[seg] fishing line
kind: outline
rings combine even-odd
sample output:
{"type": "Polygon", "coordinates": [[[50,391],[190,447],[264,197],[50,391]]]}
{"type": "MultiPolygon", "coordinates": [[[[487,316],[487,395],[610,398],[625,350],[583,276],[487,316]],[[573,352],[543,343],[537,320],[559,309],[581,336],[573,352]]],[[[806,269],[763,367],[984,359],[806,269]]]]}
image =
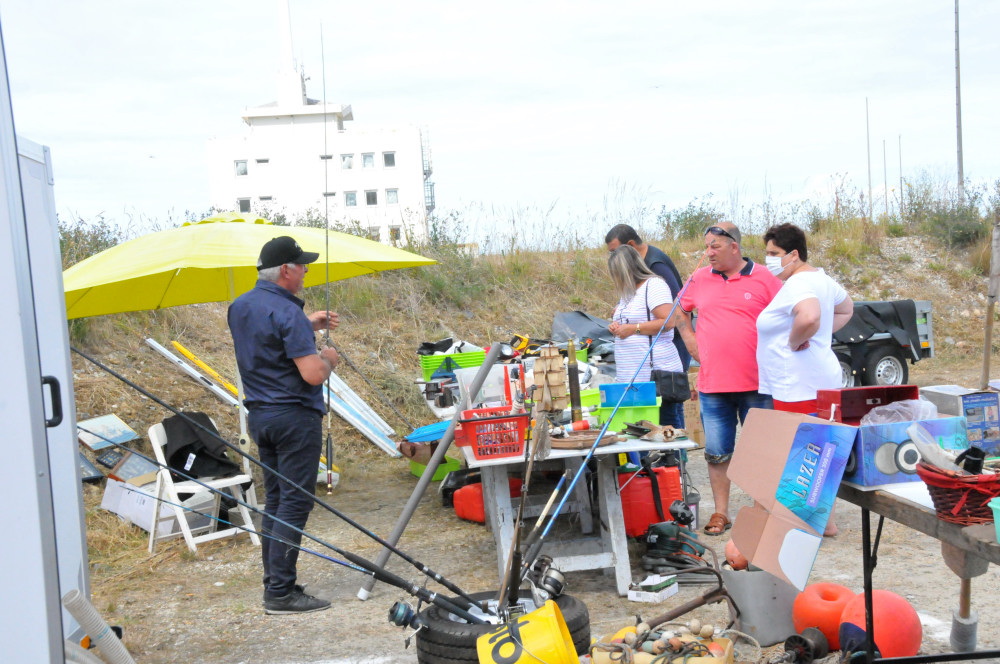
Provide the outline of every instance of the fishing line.
{"type": "Polygon", "coordinates": [[[574,488],[594,454],[621,405],[644,365],[646,358],[650,356],[654,346],[663,332],[667,322],[671,319],[679,305],[681,299],[707,255],[707,248],[703,253],[696,266],[674,300],[671,310],[659,329],[639,363],[638,367],[626,386],[587,454],[582,461],[573,478],[567,486],[566,490],[536,541],[532,543],[524,559],[526,564],[522,569],[522,577],[537,556],[545,539],[563,508],[566,501],[572,493],[574,488]]]}
{"type": "Polygon", "coordinates": [[[92,435],[120,449],[128,451],[162,469],[174,473],[207,489],[211,492],[229,498],[244,507],[285,526],[343,556],[352,563],[362,568],[375,579],[399,588],[423,600],[437,605],[453,613],[474,624],[487,624],[485,620],[469,613],[454,600],[447,599],[425,588],[409,582],[402,578],[349,551],[341,549],[322,539],[273,515],[269,515],[258,508],[236,498],[182,471],[170,467],[146,455],[107,438],[97,433],[78,426],[79,430],[92,435]]]}
{"type": "Polygon", "coordinates": [[[289,486],[307,496],[317,504],[346,522],[413,566],[425,575],[459,596],[455,601],[467,608],[474,606],[480,608],[479,603],[453,583],[435,571],[410,556],[327,503],[303,487],[293,482],[264,463],[225,440],[219,433],[201,425],[176,408],[75,347],[71,346],[71,350],[159,405],[180,417],[192,427],[208,434],[229,449],[244,457],[289,486]]]}

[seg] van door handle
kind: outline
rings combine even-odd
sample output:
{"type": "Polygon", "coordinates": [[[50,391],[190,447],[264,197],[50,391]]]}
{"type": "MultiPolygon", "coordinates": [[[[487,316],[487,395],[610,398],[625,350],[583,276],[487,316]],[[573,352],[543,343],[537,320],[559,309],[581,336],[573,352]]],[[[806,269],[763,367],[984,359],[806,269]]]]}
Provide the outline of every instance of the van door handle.
{"type": "Polygon", "coordinates": [[[42,376],[42,384],[49,386],[52,405],[52,417],[45,420],[45,424],[47,428],[53,428],[59,426],[63,419],[60,384],[57,378],[53,376],[42,376]]]}

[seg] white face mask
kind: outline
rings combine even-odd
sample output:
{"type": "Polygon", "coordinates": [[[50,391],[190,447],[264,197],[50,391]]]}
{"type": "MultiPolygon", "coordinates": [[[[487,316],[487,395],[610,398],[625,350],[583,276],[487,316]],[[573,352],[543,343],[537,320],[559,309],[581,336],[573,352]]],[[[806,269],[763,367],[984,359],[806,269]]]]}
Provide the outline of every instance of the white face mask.
{"type": "Polygon", "coordinates": [[[765,256],[765,265],[770,272],[775,276],[777,276],[781,274],[785,268],[782,264],[783,256],[765,256]]]}

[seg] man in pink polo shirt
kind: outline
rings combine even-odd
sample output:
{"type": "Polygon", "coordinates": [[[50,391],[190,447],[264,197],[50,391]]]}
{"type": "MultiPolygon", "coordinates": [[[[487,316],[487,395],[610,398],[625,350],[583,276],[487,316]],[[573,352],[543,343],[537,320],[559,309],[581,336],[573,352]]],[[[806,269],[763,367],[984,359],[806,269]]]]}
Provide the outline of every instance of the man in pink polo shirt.
{"type": "Polygon", "coordinates": [[[692,332],[689,326],[678,326],[691,355],[701,364],[697,381],[702,421],[706,440],[705,452],[715,509],[704,530],[708,535],[718,535],[730,528],[729,509],[730,482],[726,474],[735,445],[737,418],[742,425],[749,408],[772,408],[771,396],[758,394],[758,375],[756,357],[756,319],[783,285],[765,268],[742,256],[740,232],[733,223],[722,222],[705,230],[705,245],[710,266],[697,270],[680,302],[680,307],[687,313],[697,310],[696,332],[692,332]]]}

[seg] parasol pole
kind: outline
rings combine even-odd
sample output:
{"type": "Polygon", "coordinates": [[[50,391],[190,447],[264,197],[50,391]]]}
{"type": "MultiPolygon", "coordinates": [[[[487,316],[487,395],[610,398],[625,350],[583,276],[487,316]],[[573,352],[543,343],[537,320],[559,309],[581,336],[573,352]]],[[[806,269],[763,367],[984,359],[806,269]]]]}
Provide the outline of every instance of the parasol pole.
{"type": "MultiPolygon", "coordinates": [[[[237,408],[240,430],[238,444],[240,449],[244,454],[243,459],[244,471],[253,478],[252,469],[248,460],[250,450],[246,411],[243,405],[244,401],[244,390],[242,380],[237,362],[235,369],[235,376],[237,388],[237,408]]],[[[227,287],[230,305],[235,299],[234,269],[230,266],[226,271],[227,287]]],[[[256,507],[258,503],[256,493],[256,484],[252,483],[246,492],[246,496],[249,503],[256,507]]]]}

